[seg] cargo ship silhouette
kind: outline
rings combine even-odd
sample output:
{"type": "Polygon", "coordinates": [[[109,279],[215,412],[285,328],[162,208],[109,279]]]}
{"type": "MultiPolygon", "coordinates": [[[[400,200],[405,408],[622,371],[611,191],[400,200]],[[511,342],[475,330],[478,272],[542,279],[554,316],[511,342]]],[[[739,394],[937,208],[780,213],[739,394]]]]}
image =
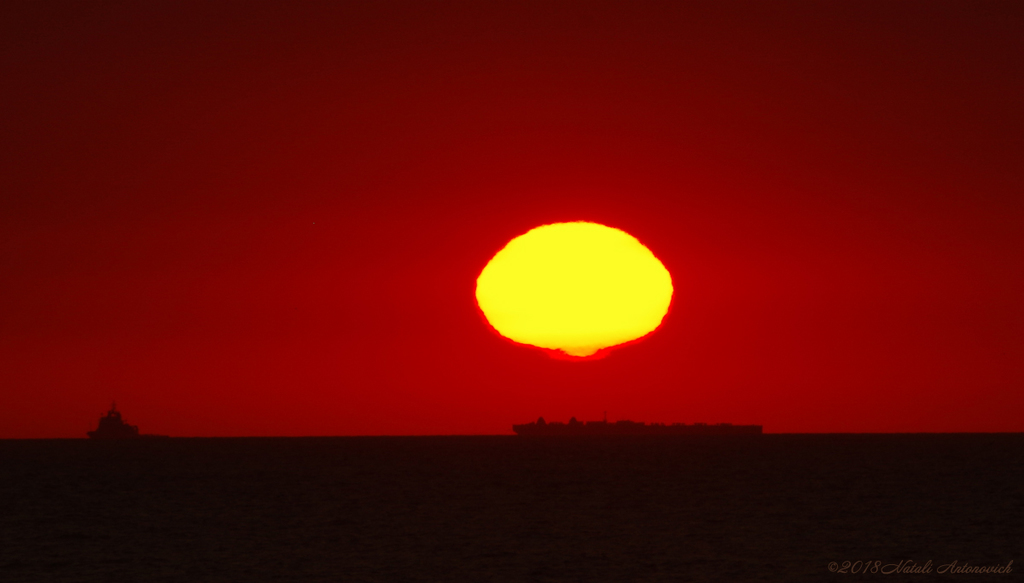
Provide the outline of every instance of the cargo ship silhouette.
{"type": "Polygon", "coordinates": [[[608,420],[580,422],[573,416],[568,423],[556,422],[546,422],[542,416],[535,422],[524,424],[513,424],[513,431],[520,436],[566,436],[589,435],[762,435],[762,425],[735,425],[728,423],[709,424],[701,423],[688,424],[678,423],[669,424],[636,422],[623,419],[609,424],[608,420]]]}
{"type": "Polygon", "coordinates": [[[166,438],[166,435],[144,434],[140,434],[137,426],[129,425],[122,417],[121,413],[116,408],[116,403],[112,403],[111,408],[105,416],[101,416],[97,430],[87,432],[88,437],[92,439],[117,440],[151,438],[166,438]]]}

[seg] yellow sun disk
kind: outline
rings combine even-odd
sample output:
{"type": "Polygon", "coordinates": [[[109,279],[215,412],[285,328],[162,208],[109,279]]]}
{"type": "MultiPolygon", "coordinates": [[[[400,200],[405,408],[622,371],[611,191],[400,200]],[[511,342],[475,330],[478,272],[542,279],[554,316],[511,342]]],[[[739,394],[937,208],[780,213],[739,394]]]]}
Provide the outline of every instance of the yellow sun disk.
{"type": "Polygon", "coordinates": [[[487,320],[500,334],[517,342],[561,351],[574,356],[590,356],[602,348],[620,344],[643,336],[657,328],[667,312],[673,293],[671,277],[660,261],[635,238],[620,230],[594,223],[575,222],[544,225],[515,238],[493,257],[477,279],[476,299],[487,320]]]}

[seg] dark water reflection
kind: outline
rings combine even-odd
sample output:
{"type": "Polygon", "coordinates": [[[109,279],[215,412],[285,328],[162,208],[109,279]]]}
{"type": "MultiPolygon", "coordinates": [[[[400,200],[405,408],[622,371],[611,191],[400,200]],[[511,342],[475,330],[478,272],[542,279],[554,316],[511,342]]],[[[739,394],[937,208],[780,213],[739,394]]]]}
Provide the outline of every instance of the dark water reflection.
{"type": "Polygon", "coordinates": [[[879,578],[885,581],[1019,580],[1024,569],[1024,434],[987,435],[769,435],[758,437],[573,438],[528,440],[512,437],[178,439],[109,443],[80,440],[0,441],[0,581],[810,581],[879,578]],[[1011,575],[843,575],[828,572],[827,563],[859,560],[986,564],[1022,561],[1011,575]]]}

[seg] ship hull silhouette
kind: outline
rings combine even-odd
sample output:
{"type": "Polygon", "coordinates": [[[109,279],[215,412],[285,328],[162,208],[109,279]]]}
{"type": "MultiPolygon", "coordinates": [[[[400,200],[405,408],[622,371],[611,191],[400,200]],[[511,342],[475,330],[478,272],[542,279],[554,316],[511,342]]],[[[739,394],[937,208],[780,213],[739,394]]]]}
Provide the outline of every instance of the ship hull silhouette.
{"type": "Polygon", "coordinates": [[[145,434],[140,434],[137,426],[128,424],[122,417],[120,412],[116,408],[116,403],[114,403],[106,415],[100,418],[98,426],[96,430],[87,432],[89,439],[110,440],[124,440],[148,438],[165,438],[165,435],[145,434]]]}
{"type": "Polygon", "coordinates": [[[762,435],[762,425],[735,425],[727,423],[711,424],[698,423],[690,424],[675,423],[669,424],[647,423],[624,420],[610,423],[606,421],[594,421],[580,422],[573,418],[567,423],[555,422],[548,423],[541,417],[538,421],[526,424],[513,424],[513,431],[520,436],[566,436],[589,435],[599,436],[610,435],[618,436],[623,435],[762,435]]]}

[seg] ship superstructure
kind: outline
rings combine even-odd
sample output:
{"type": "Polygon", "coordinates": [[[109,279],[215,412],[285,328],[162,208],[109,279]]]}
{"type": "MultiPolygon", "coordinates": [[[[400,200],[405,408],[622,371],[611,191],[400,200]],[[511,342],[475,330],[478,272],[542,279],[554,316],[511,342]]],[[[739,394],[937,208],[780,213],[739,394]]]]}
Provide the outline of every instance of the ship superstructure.
{"type": "Polygon", "coordinates": [[[166,437],[166,435],[144,434],[140,434],[137,426],[128,424],[123,418],[120,411],[117,410],[116,403],[112,403],[110,410],[105,415],[100,417],[99,424],[96,430],[87,432],[90,439],[117,440],[166,437]]]}
{"type": "Polygon", "coordinates": [[[117,410],[116,403],[112,403],[112,406],[105,416],[101,416],[97,430],[87,432],[89,437],[95,439],[132,439],[139,438],[139,431],[137,426],[129,425],[122,417],[121,412],[117,410]]]}
{"type": "Polygon", "coordinates": [[[735,425],[728,423],[709,424],[701,423],[688,424],[678,423],[669,424],[636,422],[627,420],[608,422],[608,420],[580,422],[573,416],[568,423],[556,422],[546,422],[542,416],[535,422],[524,424],[513,424],[513,431],[520,436],[565,436],[588,435],[762,435],[762,425],[735,425]]]}

